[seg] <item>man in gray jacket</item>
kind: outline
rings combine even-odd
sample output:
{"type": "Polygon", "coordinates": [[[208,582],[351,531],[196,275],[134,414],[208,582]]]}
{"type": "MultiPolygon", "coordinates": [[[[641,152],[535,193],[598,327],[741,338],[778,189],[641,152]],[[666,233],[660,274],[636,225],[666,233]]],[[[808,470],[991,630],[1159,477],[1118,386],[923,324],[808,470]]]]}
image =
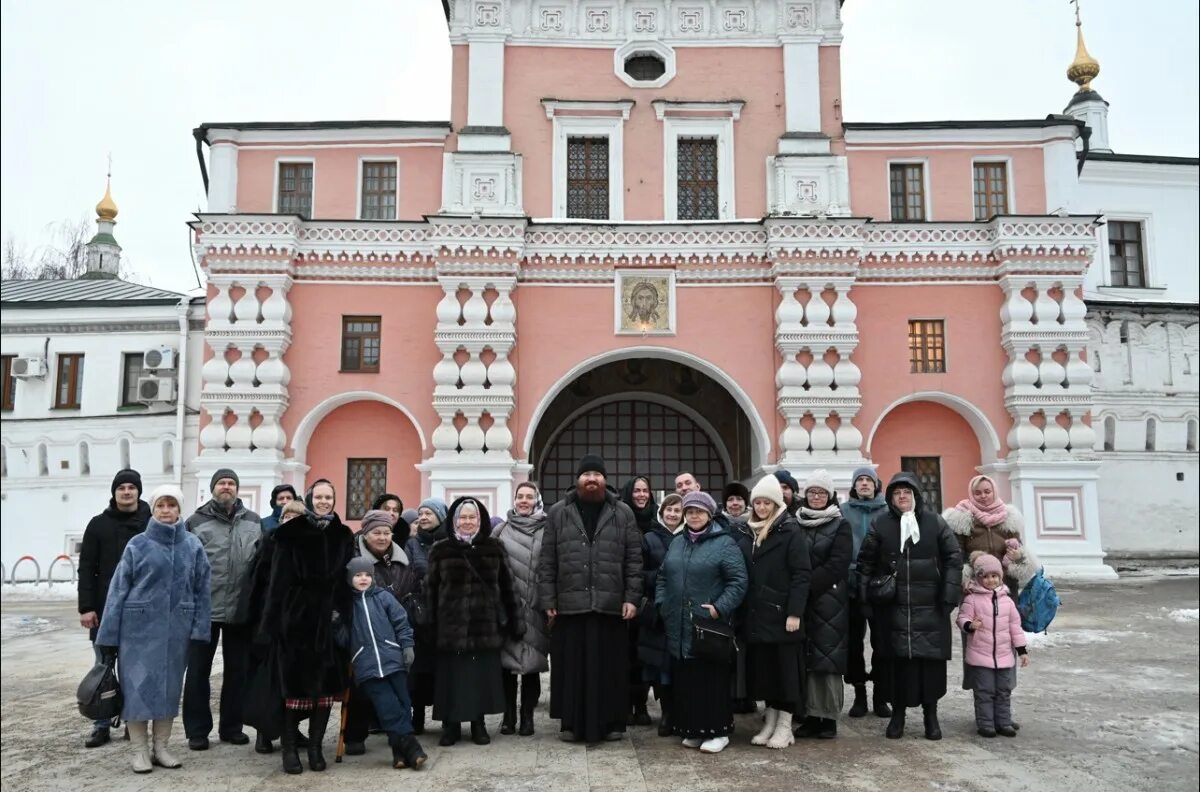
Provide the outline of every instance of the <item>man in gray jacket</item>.
{"type": "Polygon", "coordinates": [[[261,516],[246,508],[238,495],[240,480],[232,469],[220,469],[213,474],[210,484],[211,499],[202,505],[187,519],[187,529],[201,539],[211,566],[211,597],[212,607],[211,640],[207,643],[194,642],[190,648],[183,700],[183,718],[189,749],[207,750],[213,722],[210,704],[210,675],[218,639],[221,638],[224,667],[224,676],[220,699],[218,734],[221,741],[239,745],[247,744],[249,739],[242,729],[242,703],[250,646],[249,605],[253,566],[262,533],[261,516]]]}
{"type": "Polygon", "coordinates": [[[561,719],[562,740],[586,742],[620,739],[626,725],[629,680],[628,621],[636,616],[643,592],[641,535],[633,511],[606,487],[606,465],[598,456],[586,455],[578,464],[576,489],[549,510],[539,562],[539,599],[551,627],[551,717],[561,719]]]}

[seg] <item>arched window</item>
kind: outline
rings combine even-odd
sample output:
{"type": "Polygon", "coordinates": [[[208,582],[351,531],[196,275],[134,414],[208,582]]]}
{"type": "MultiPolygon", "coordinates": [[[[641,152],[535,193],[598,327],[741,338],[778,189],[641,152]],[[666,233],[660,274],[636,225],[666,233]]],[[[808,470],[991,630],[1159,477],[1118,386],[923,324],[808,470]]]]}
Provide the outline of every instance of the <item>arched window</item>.
{"type": "Polygon", "coordinates": [[[7,478],[7,447],[0,446],[0,477],[7,478]]]}
{"type": "Polygon", "coordinates": [[[165,439],[162,443],[162,472],[169,474],[174,472],[174,463],[173,442],[165,439]]]}
{"type": "Polygon", "coordinates": [[[120,469],[127,469],[131,467],[130,454],[130,445],[128,439],[123,438],[119,441],[120,469]]]}
{"type": "Polygon", "coordinates": [[[79,458],[79,469],[81,477],[90,475],[90,459],[89,446],[87,441],[81,441],[78,448],[79,458]]]}
{"type": "Polygon", "coordinates": [[[1156,451],[1156,441],[1157,423],[1156,419],[1151,417],[1147,419],[1146,426],[1146,432],[1145,451],[1156,451]]]}
{"type": "Polygon", "coordinates": [[[1115,443],[1116,421],[1115,417],[1110,415],[1105,418],[1104,423],[1104,432],[1103,451],[1115,451],[1115,443]]]}
{"type": "Polygon", "coordinates": [[[1200,429],[1197,419],[1193,418],[1187,421],[1186,450],[1190,452],[1196,452],[1198,448],[1198,432],[1200,429]]]}
{"type": "Polygon", "coordinates": [[[39,476],[48,476],[48,457],[46,443],[39,443],[37,448],[38,466],[39,476]]]}

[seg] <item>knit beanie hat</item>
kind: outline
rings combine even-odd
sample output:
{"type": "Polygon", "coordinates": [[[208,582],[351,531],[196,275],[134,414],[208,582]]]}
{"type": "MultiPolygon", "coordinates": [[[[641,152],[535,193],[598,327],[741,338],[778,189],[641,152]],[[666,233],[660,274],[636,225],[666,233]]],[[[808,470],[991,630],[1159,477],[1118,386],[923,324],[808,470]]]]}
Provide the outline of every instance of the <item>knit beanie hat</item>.
{"type": "Polygon", "coordinates": [[[851,497],[855,497],[854,492],[854,488],[860,478],[867,477],[871,479],[875,482],[876,492],[877,496],[881,494],[882,486],[882,482],[874,468],[867,466],[854,469],[851,479],[851,497]]]}
{"type": "Polygon", "coordinates": [[[722,491],[722,505],[726,504],[728,500],[731,496],[739,497],[749,505],[750,499],[750,493],[747,487],[739,482],[731,482],[726,485],[722,491]]]}
{"type": "Polygon", "coordinates": [[[360,521],[360,533],[365,534],[378,527],[384,527],[393,528],[396,523],[396,517],[388,511],[374,509],[367,512],[360,521]]]}
{"type": "Polygon", "coordinates": [[[750,494],[749,502],[751,506],[756,499],[767,499],[782,509],[785,505],[777,470],[775,475],[766,475],[755,485],[750,494]]]}
{"type": "Polygon", "coordinates": [[[418,516],[417,510],[409,508],[403,511],[400,516],[402,520],[411,525],[415,522],[418,516]]]}
{"type": "Polygon", "coordinates": [[[971,554],[971,563],[973,573],[976,578],[981,578],[988,574],[992,573],[1003,575],[1001,563],[992,554],[982,551],[976,551],[971,554]]]}
{"type": "Polygon", "coordinates": [[[350,560],[346,566],[347,576],[347,582],[352,585],[354,576],[359,573],[368,573],[374,580],[374,564],[368,557],[360,556],[350,560]]]}
{"type": "Polygon", "coordinates": [[[149,504],[152,510],[153,510],[158,500],[167,497],[174,499],[178,505],[182,514],[184,506],[184,498],[182,490],[179,487],[172,484],[164,484],[157,487],[151,494],[149,500],[149,504]]]}
{"type": "Polygon", "coordinates": [[[438,516],[439,523],[444,522],[448,513],[448,506],[444,501],[438,498],[430,498],[422,500],[418,506],[418,510],[424,508],[431,510],[438,516]]]}
{"type": "Polygon", "coordinates": [[[124,484],[133,484],[136,488],[140,498],[143,491],[143,486],[139,471],[130,468],[126,468],[117,472],[112,482],[110,494],[114,495],[118,487],[124,484]]]}
{"type": "Polygon", "coordinates": [[[228,468],[221,468],[216,471],[210,480],[210,493],[213,492],[218,481],[225,478],[232,479],[240,489],[240,480],[236,472],[228,468]]]}
{"type": "Polygon", "coordinates": [[[835,492],[832,478],[825,468],[815,470],[809,475],[805,485],[805,491],[812,488],[822,489],[832,498],[835,492]]]}
{"type": "Polygon", "coordinates": [[[774,476],[780,484],[786,485],[791,489],[793,493],[798,493],[800,490],[798,483],[789,471],[785,469],[779,469],[774,472],[774,476]]]}
{"type": "Polygon", "coordinates": [[[580,460],[576,470],[576,476],[577,478],[587,472],[596,472],[607,478],[607,473],[605,464],[603,460],[600,456],[592,454],[588,454],[583,456],[580,460]]]}
{"type": "Polygon", "coordinates": [[[688,508],[696,508],[704,510],[711,517],[716,513],[717,509],[716,503],[707,493],[700,491],[690,491],[683,497],[682,504],[685,513],[688,508]]]}
{"type": "Polygon", "coordinates": [[[292,485],[288,484],[282,484],[272,488],[270,499],[270,505],[274,508],[278,494],[289,491],[292,496],[293,500],[295,500],[299,497],[292,485]]]}

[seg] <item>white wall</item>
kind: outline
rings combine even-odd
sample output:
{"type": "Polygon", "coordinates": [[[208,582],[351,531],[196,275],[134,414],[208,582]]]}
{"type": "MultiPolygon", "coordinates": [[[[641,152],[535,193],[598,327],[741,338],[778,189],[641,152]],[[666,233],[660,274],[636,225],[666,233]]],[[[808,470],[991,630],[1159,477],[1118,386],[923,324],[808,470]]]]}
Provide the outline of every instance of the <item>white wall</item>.
{"type": "Polygon", "coordinates": [[[1194,558],[1200,551],[1200,532],[1197,516],[1197,488],[1200,483],[1200,462],[1195,454],[1154,455],[1134,452],[1101,455],[1099,493],[1103,550],[1112,555],[1186,556],[1194,558]],[[1179,473],[1183,473],[1183,481],[1176,480],[1179,473]]]}

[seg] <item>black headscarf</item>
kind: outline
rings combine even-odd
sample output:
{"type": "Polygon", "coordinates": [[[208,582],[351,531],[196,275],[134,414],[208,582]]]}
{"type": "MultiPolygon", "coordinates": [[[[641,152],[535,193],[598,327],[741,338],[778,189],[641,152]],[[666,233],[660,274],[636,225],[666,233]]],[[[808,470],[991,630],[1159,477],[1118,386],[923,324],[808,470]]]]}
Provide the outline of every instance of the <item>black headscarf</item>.
{"type": "Polygon", "coordinates": [[[627,480],[622,487],[621,496],[621,501],[630,507],[635,516],[639,530],[644,534],[652,530],[657,514],[657,504],[654,497],[650,480],[647,476],[637,475],[627,480]],[[634,485],[639,481],[644,481],[650,492],[650,498],[646,505],[641,510],[636,506],[632,498],[634,485]]]}

